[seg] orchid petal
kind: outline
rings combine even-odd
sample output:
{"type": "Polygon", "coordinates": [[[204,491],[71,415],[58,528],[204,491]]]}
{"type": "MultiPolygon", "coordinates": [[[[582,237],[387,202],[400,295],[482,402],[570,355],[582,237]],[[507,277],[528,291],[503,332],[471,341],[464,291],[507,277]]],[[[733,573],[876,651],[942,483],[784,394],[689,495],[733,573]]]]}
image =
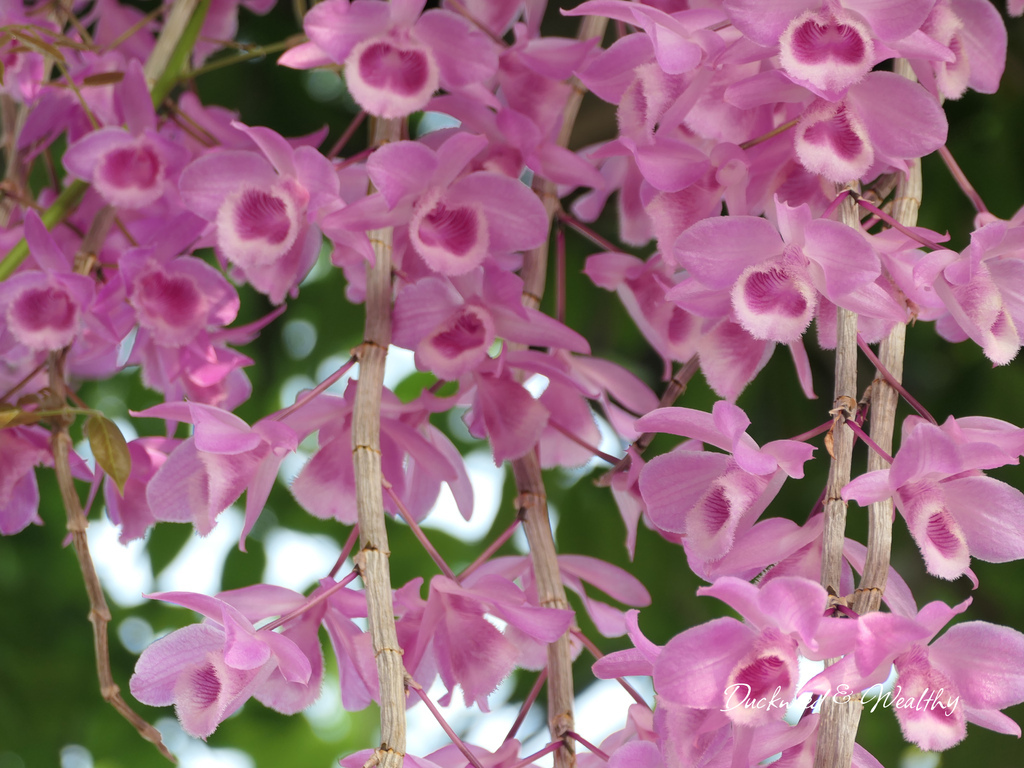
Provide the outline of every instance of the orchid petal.
{"type": "Polygon", "coordinates": [[[820,0],[782,0],[766,4],[757,0],[725,0],[724,6],[731,20],[746,37],[763,46],[775,46],[791,19],[801,14],[806,9],[820,6],[820,0]]]}
{"type": "Polygon", "coordinates": [[[313,42],[329,55],[335,63],[343,63],[353,48],[361,41],[382,34],[390,24],[389,6],[379,3],[350,3],[345,0],[334,0],[312,6],[303,21],[304,30],[313,42]]]}
{"type": "Polygon", "coordinates": [[[741,526],[750,523],[763,509],[762,505],[772,477],[751,475],[734,465],[710,483],[701,497],[685,514],[685,528],[688,556],[704,560],[717,560],[728,553],[741,526]]]}
{"type": "Polygon", "coordinates": [[[179,187],[183,201],[187,207],[209,221],[215,220],[227,196],[236,192],[241,188],[261,189],[273,186],[278,178],[271,165],[261,154],[249,151],[233,150],[224,150],[210,153],[195,160],[183,170],[179,182],[179,187]]]}
{"type": "Polygon", "coordinates": [[[859,84],[851,88],[847,96],[848,103],[869,135],[871,143],[878,152],[890,158],[918,158],[933,152],[945,143],[947,135],[947,124],[944,113],[935,98],[921,86],[891,72],[872,72],[859,84]]]}
{"type": "Polygon", "coordinates": [[[438,166],[438,159],[436,154],[423,144],[410,141],[398,141],[378,147],[369,157],[366,165],[368,174],[375,188],[380,191],[387,203],[389,209],[393,209],[400,200],[418,194],[430,181],[438,166]]]}
{"type": "Polygon", "coordinates": [[[964,574],[970,563],[970,552],[966,537],[955,516],[950,512],[941,486],[935,486],[921,490],[908,498],[906,493],[901,493],[900,498],[902,502],[900,509],[907,520],[909,530],[920,548],[929,573],[940,578],[952,580],[964,574]]]}
{"type": "Polygon", "coordinates": [[[498,57],[494,43],[480,30],[460,16],[446,10],[432,9],[421,15],[415,26],[415,36],[427,44],[437,61],[440,84],[449,90],[487,81],[494,75],[498,67],[498,57]],[[458,40],[458,45],[451,45],[452,40],[458,40]]]}
{"type": "Polygon", "coordinates": [[[1024,634],[1011,628],[980,621],[958,623],[948,630],[929,647],[929,654],[932,664],[940,668],[950,677],[967,704],[978,709],[1001,709],[1016,705],[1024,700],[1024,634]]]}
{"type": "Polygon", "coordinates": [[[755,339],[771,340],[781,343],[791,343],[800,339],[812,320],[818,305],[818,294],[808,281],[806,271],[790,260],[786,259],[749,267],[741,273],[731,292],[732,304],[737,320],[755,339]]]}
{"type": "Polygon", "coordinates": [[[635,426],[638,431],[659,432],[673,434],[691,438],[727,451],[732,449],[731,440],[725,437],[716,423],[713,415],[704,411],[681,407],[663,407],[651,411],[638,419],[635,426]]]}
{"type": "Polygon", "coordinates": [[[686,230],[677,240],[674,247],[674,258],[679,265],[684,267],[706,287],[716,289],[731,287],[744,270],[761,262],[775,254],[782,255],[783,241],[775,229],[766,219],[747,216],[732,216],[705,219],[686,230]]]}
{"type": "Polygon", "coordinates": [[[654,684],[659,696],[671,702],[697,708],[720,708],[726,681],[739,660],[748,652],[758,636],[752,629],[732,618],[720,618],[692,628],[674,637],[663,649],[655,665],[654,684]]]}
{"type": "Polygon", "coordinates": [[[266,667],[248,670],[237,670],[226,665],[217,652],[210,652],[203,660],[184,671],[176,680],[174,691],[176,711],[183,730],[191,736],[205,738],[214,732],[218,724],[239,708],[271,671],[266,667]]]}
{"type": "Polygon", "coordinates": [[[563,571],[574,575],[598,588],[620,602],[633,606],[645,606],[650,604],[650,596],[647,590],[639,580],[631,574],[618,567],[599,559],[583,555],[559,555],[559,565],[563,571]]]}
{"type": "Polygon", "coordinates": [[[720,322],[699,339],[698,348],[701,368],[710,387],[720,396],[734,401],[746,386],[767,363],[774,350],[775,344],[756,339],[738,324],[727,320],[720,322]]]}
{"type": "Polygon", "coordinates": [[[753,645],[731,672],[724,685],[725,701],[723,708],[735,726],[760,726],[778,719],[779,715],[773,703],[778,702],[778,708],[790,701],[794,696],[798,679],[798,661],[795,641],[772,628],[766,628],[756,639],[753,645]],[[748,706],[752,702],[767,703],[766,707],[748,706]]]}
{"type": "Polygon", "coordinates": [[[237,121],[233,121],[232,126],[245,134],[252,140],[271,163],[280,176],[296,177],[296,169],[294,157],[295,151],[286,139],[276,132],[263,126],[249,126],[237,121]]]}
{"type": "Polygon", "coordinates": [[[947,507],[955,517],[966,539],[971,555],[987,562],[1008,562],[1024,558],[1024,494],[1007,484],[990,477],[978,476],[954,479],[941,484],[947,507]]]}
{"type": "Polygon", "coordinates": [[[492,445],[495,463],[499,465],[506,459],[518,458],[534,447],[539,439],[548,420],[548,411],[520,385],[508,379],[482,375],[476,377],[477,392],[473,410],[477,411],[492,445]]]}
{"type": "Polygon", "coordinates": [[[453,205],[477,204],[487,220],[488,241],[493,251],[504,252],[524,250],[535,247],[545,240],[547,231],[547,218],[541,201],[527,186],[518,180],[487,172],[477,172],[464,177],[451,186],[448,196],[453,205]]]}
{"type": "Polygon", "coordinates": [[[166,706],[174,703],[175,682],[183,671],[210,652],[216,652],[223,646],[224,634],[221,628],[211,624],[193,624],[177,630],[157,640],[145,649],[136,664],[135,671],[130,681],[131,694],[139,701],[152,706],[166,706]]]}
{"type": "Polygon", "coordinates": [[[871,31],[858,17],[844,10],[808,10],[790,22],[779,41],[781,67],[798,83],[806,83],[822,96],[832,99],[841,98],[848,87],[857,83],[869,72],[874,62],[874,47],[871,31]]]}
{"type": "Polygon", "coordinates": [[[731,462],[727,456],[704,452],[677,450],[670,453],[656,457],[645,465],[639,479],[640,492],[647,507],[648,514],[659,528],[677,533],[686,533],[691,508],[698,503],[710,483],[723,474],[731,462]]]}

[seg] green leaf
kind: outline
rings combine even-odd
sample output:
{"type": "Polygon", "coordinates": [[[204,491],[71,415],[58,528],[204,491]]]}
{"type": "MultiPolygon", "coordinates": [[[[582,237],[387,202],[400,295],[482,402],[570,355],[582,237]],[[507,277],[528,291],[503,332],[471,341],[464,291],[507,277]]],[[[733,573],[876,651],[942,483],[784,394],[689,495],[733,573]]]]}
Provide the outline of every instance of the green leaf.
{"type": "Polygon", "coordinates": [[[115,481],[122,496],[131,468],[131,460],[126,440],[115,423],[103,416],[92,416],[86,421],[84,430],[94,456],[99,466],[115,481]]]}

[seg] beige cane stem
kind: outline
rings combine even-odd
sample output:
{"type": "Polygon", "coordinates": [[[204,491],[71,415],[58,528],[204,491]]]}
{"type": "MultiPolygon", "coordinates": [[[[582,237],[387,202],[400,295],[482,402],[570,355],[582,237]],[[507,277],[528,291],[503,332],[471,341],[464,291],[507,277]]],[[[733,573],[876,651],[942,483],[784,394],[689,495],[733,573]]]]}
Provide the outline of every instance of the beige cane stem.
{"type": "MultiPolygon", "coordinates": [[[[512,463],[518,491],[518,504],[528,542],[541,605],[554,608],[569,608],[560,574],[548,512],[546,495],[538,457],[535,449],[512,463]]],[[[548,646],[548,699],[549,727],[553,739],[562,740],[563,744],[554,754],[554,768],[572,768],[576,764],[574,741],[565,734],[574,728],[573,704],[574,698],[569,632],[548,646]]],[[[548,251],[547,243],[526,253],[521,275],[524,281],[523,304],[538,308],[545,289],[548,251]]],[[[582,86],[573,78],[573,90],[566,104],[559,139],[560,146],[567,146],[583,94],[582,86]]],[[[549,226],[559,205],[555,185],[544,179],[534,186],[546,208],[549,226]]],[[[608,20],[596,17],[584,17],[577,38],[589,39],[603,35],[608,20]]]]}
{"type": "MultiPolygon", "coordinates": [[[[393,229],[388,228],[368,232],[375,255],[375,263],[367,268],[365,337],[358,353],[360,368],[353,415],[352,438],[361,550],[355,558],[365,584],[369,629],[377,664],[380,689],[381,745],[375,752],[376,763],[384,768],[401,768],[405,750],[405,671],[395,625],[388,558],[390,554],[385,523],[380,442],[380,410],[386,357],[391,335],[391,265],[393,229]]],[[[380,119],[375,122],[372,140],[374,146],[399,140],[401,121],[380,119]]]]}
{"type": "MultiPolygon", "coordinates": [[[[852,445],[853,430],[837,428],[835,432],[836,449],[826,497],[822,584],[839,592],[839,569],[842,559],[846,506],[839,497],[840,489],[850,480],[850,458],[848,445],[852,445]]],[[[857,693],[850,697],[826,696],[822,703],[814,768],[849,768],[862,707],[861,695],[857,693]]],[[[866,564],[860,585],[854,597],[853,608],[858,614],[878,610],[886,584],[890,561],[893,503],[891,499],[870,505],[866,564]]],[[[898,393],[878,374],[871,386],[871,436],[878,446],[891,455],[898,393]]],[[[855,398],[856,378],[856,316],[851,327],[840,309],[839,345],[837,349],[836,396],[841,392],[855,398]]],[[[913,161],[906,177],[901,177],[895,192],[892,214],[902,225],[913,226],[916,222],[922,191],[920,161],[913,161]]],[[[898,323],[880,345],[879,360],[897,380],[901,380],[906,326],[898,323]]],[[[843,218],[850,226],[860,226],[852,201],[844,201],[843,218]]],[[[872,450],[868,458],[868,471],[887,468],[887,462],[872,450]]],[[[906,61],[898,60],[894,71],[912,80],[913,75],[906,61]]]]}

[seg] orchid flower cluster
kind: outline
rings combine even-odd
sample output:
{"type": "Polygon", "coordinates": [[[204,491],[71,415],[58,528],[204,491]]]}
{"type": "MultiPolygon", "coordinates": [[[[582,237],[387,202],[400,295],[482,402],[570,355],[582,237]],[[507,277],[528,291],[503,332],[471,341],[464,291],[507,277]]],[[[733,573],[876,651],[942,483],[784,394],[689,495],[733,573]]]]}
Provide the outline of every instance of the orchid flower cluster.
{"type": "MultiPolygon", "coordinates": [[[[609,34],[570,39],[541,35],[545,0],[381,0],[324,0],[303,16],[304,39],[279,57],[281,67],[340,71],[358,108],[382,123],[425,112],[447,115],[447,127],[346,157],[320,149],[327,131],[290,139],[200,99],[186,81],[237,30],[237,1],[188,2],[183,34],[117,0],[98,0],[78,20],[47,4],[12,2],[3,7],[3,82],[6,170],[0,274],[0,534],[39,524],[39,466],[86,482],[126,544],[163,522],[189,523],[204,536],[244,493],[243,552],[288,456],[316,441],[314,454],[287,486],[299,507],[328,526],[353,528],[336,568],[307,596],[265,583],[210,596],[176,591],[150,595],[204,617],[155,641],[139,658],[129,691],[142,704],[174,707],[184,731],[203,740],[252,697],[281,713],[299,713],[318,698],[326,676],[322,627],[333,650],[344,708],[358,710],[384,698],[374,615],[393,617],[409,707],[436,681],[485,713],[494,688],[516,668],[551,671],[551,649],[560,641],[573,659],[587,646],[570,605],[547,594],[548,571],[577,596],[600,634],[632,642],[593,664],[597,677],[650,676],[657,698],[622,713],[623,729],[594,746],[569,712],[550,713],[556,765],[573,765],[573,741],[590,746],[581,766],[754,766],[775,755],[779,766],[838,765],[819,741],[828,696],[878,691],[895,667],[902,697],[931,705],[893,707],[906,741],[940,751],[963,740],[969,723],[1019,737],[1022,729],[1000,710],[1024,700],[1024,633],[976,620],[945,627],[970,604],[918,603],[894,568],[880,586],[865,583],[871,547],[844,537],[830,556],[830,503],[895,504],[933,577],[973,580],[972,559],[1002,563],[1024,558],[1024,493],[984,472],[1020,462],[1024,430],[997,418],[909,416],[893,456],[863,432],[865,406],[835,409],[823,430],[757,445],[737,399],[781,344],[789,349],[804,396],[815,396],[806,344],[841,350],[849,316],[865,349],[912,322],[932,321],[943,339],[975,342],[995,365],[1009,364],[1024,343],[1024,213],[1001,221],[981,207],[969,245],[960,253],[942,245],[948,238],[893,217],[890,193],[947,141],[942,101],[999,88],[1008,40],[1000,10],[988,0],[588,0],[561,13],[610,21],[609,34]],[[417,530],[446,485],[465,519],[473,515],[474,491],[460,451],[433,417],[455,410],[498,465],[535,459],[541,468],[579,467],[597,453],[614,464],[600,484],[609,486],[633,557],[640,522],[680,547],[707,595],[739,614],[687,628],[659,647],[639,630],[649,592],[629,572],[586,554],[495,556],[503,538],[459,575],[430,547],[441,573],[387,589],[393,603],[381,609],[355,579],[365,575],[365,548],[345,575],[366,495],[357,466],[360,370],[342,394],[330,389],[362,356],[287,407],[249,424],[232,412],[252,394],[241,347],[303,300],[303,281],[320,259],[344,274],[347,300],[384,310],[393,345],[413,352],[416,367],[436,381],[410,400],[379,392],[379,472],[371,482],[385,512],[417,530]],[[546,251],[553,216],[600,243],[578,270],[618,297],[676,385],[699,369],[719,400],[708,413],[661,398],[624,366],[593,354],[586,335],[538,309],[537,261],[546,251]],[[818,450],[809,440],[829,428],[827,448],[854,432],[885,464],[853,479],[801,523],[764,514],[788,479],[801,479],[818,450]],[[132,413],[153,435],[126,442],[112,421],[76,399],[77,382],[106,379],[131,370],[165,402],[132,413]],[[573,93],[583,89],[616,108],[617,133],[576,152],[566,147],[573,93]],[[94,468],[61,441],[76,415],[86,415],[94,468]],[[244,283],[276,308],[258,321],[238,325],[244,283]],[[383,306],[369,276],[380,262],[383,232],[391,263],[383,306]],[[589,231],[611,200],[621,246],[589,231]],[[47,186],[29,184],[30,171],[66,146],[47,186]],[[652,432],[683,438],[673,450],[645,457],[652,432]],[[854,611],[858,594],[874,590],[889,610],[854,611]],[[618,437],[622,456],[601,454],[599,422],[618,437]],[[814,697],[794,723],[784,706],[806,693],[814,697]],[[822,671],[802,681],[800,660],[827,662],[822,671]],[[841,559],[840,579],[822,578],[828,557],[841,559]],[[160,57],[166,38],[187,56],[160,57]],[[587,595],[599,589],[626,610],[587,595]]],[[[464,743],[406,760],[416,767],[532,765],[512,736],[496,752],[464,743]]],[[[387,743],[342,765],[368,765],[405,750],[387,743]]],[[[72,531],[78,499],[70,480],[62,488],[72,531]]],[[[849,745],[854,766],[880,765],[863,747],[849,745]]],[[[274,3],[249,0],[247,10],[267,14],[274,3]]],[[[901,387],[878,362],[884,386],[901,387]]]]}

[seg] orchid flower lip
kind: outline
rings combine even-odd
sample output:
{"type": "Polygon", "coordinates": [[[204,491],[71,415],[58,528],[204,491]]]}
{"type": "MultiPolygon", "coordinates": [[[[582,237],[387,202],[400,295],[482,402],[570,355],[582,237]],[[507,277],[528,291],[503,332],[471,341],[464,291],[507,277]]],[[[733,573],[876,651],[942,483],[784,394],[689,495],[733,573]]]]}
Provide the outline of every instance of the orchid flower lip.
{"type": "Polygon", "coordinates": [[[453,276],[465,274],[480,265],[488,254],[489,239],[487,221],[480,208],[467,201],[454,205],[444,199],[443,190],[435,188],[429,191],[418,202],[409,228],[410,238],[415,249],[431,268],[442,274],[453,276]]]}
{"type": "Polygon", "coordinates": [[[269,264],[285,255],[297,241],[301,227],[299,210],[293,197],[282,183],[268,189],[246,186],[241,187],[225,199],[217,214],[217,234],[219,246],[228,258],[243,267],[269,264]]]}
{"type": "Polygon", "coordinates": [[[94,171],[92,179],[94,185],[112,204],[131,209],[144,207],[163,196],[166,171],[164,162],[158,150],[144,136],[135,141],[112,149],[101,157],[94,171]]]}
{"type": "Polygon", "coordinates": [[[433,53],[428,48],[408,39],[401,41],[390,35],[360,41],[352,50],[345,62],[346,80],[353,97],[368,113],[385,118],[403,117],[424,108],[439,85],[439,69],[433,53]]]}
{"type": "Polygon", "coordinates": [[[849,86],[856,84],[872,67],[874,55],[874,46],[870,32],[864,22],[848,12],[827,10],[807,10],[791,22],[780,40],[780,60],[784,71],[798,82],[805,82],[819,90],[819,95],[834,97],[841,96],[849,86]]]}

